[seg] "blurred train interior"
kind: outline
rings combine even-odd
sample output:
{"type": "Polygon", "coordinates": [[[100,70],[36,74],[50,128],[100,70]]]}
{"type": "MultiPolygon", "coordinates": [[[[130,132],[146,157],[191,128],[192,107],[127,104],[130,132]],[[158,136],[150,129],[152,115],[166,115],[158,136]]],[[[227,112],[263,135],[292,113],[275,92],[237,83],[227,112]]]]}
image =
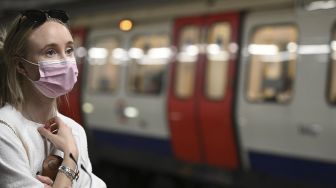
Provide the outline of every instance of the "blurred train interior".
{"type": "Polygon", "coordinates": [[[114,0],[43,0],[1,0],[0,5],[0,23],[2,27],[7,25],[22,8],[65,9],[71,17],[70,26],[77,46],[76,53],[79,70],[79,80],[67,99],[63,98],[59,110],[75,120],[85,128],[89,143],[89,150],[95,173],[103,179],[109,187],[136,188],[190,188],[235,187],[245,188],[336,187],[336,88],[336,0],[134,0],[130,1],[114,0]]]}

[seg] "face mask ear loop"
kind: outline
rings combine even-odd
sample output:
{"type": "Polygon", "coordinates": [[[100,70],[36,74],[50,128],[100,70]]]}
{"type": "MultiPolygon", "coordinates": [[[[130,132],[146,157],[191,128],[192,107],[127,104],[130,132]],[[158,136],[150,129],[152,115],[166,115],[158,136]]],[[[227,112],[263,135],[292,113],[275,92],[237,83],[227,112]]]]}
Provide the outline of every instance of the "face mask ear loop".
{"type": "MultiPolygon", "coordinates": [[[[34,63],[22,57],[19,57],[26,62],[36,66],[40,66],[38,65],[40,64],[34,63]]],[[[24,75],[29,81],[34,82],[31,78],[30,79],[28,75],[24,73],[24,75]]]]}
{"type": "Polygon", "coordinates": [[[38,63],[34,63],[22,57],[20,58],[25,61],[26,61],[26,62],[36,66],[40,66],[39,65],[38,63]]]}

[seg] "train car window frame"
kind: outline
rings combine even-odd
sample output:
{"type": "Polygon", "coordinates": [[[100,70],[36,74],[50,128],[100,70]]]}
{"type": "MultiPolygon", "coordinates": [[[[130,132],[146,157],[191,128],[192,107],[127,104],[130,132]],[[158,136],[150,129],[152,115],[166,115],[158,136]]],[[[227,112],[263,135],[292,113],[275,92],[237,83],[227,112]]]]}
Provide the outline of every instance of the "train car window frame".
{"type": "MultiPolygon", "coordinates": [[[[92,95],[117,95],[118,91],[120,91],[121,87],[121,78],[122,74],[121,73],[122,69],[121,64],[117,64],[114,66],[117,66],[117,71],[116,69],[117,74],[115,77],[115,82],[114,82],[116,85],[114,91],[113,89],[110,91],[103,91],[93,90],[91,87],[91,82],[90,84],[91,77],[90,75],[92,74],[89,69],[93,69],[91,68],[92,64],[89,62],[91,61],[88,53],[88,59],[86,60],[87,68],[85,72],[86,72],[87,78],[86,83],[87,87],[86,90],[92,95]]],[[[113,39],[118,43],[120,48],[123,48],[122,39],[122,37],[118,35],[102,35],[92,38],[95,40],[90,39],[89,47],[88,50],[95,47],[100,42],[106,40],[106,38],[113,39]]],[[[107,57],[108,56],[111,56],[108,51],[107,57]]],[[[107,63],[108,62],[104,63],[107,64],[107,63]]],[[[107,61],[109,60],[104,60],[107,61]]]]}
{"type": "MultiPolygon", "coordinates": [[[[295,84],[296,80],[297,70],[298,57],[299,57],[297,49],[298,49],[300,38],[300,30],[298,25],[294,22],[283,22],[285,23],[271,24],[261,24],[254,27],[250,32],[248,36],[249,37],[248,44],[246,50],[248,50],[247,67],[246,71],[244,74],[248,76],[245,79],[244,87],[245,92],[244,93],[246,101],[251,102],[249,103],[264,104],[269,104],[286,105],[290,104],[294,97],[295,93],[294,88],[295,90],[295,84]],[[266,28],[267,27],[292,27],[295,31],[296,37],[296,41],[294,41],[291,45],[288,41],[286,48],[289,48],[289,43],[292,47],[293,52],[287,51],[291,53],[295,56],[292,61],[294,61],[292,65],[288,61],[287,69],[288,69],[287,73],[289,73],[285,76],[287,76],[292,73],[292,78],[289,89],[291,93],[286,101],[278,101],[269,99],[267,100],[262,99],[260,100],[251,100],[249,97],[250,84],[251,72],[251,64],[253,55],[248,51],[250,51],[249,47],[253,42],[253,38],[256,32],[262,28],[266,28]],[[290,69],[292,69],[290,73],[290,69]]],[[[263,82],[262,78],[259,79],[261,80],[259,84],[263,82]]],[[[259,63],[263,65],[263,62],[259,63]]],[[[279,61],[280,63],[284,61],[279,61]]],[[[263,74],[260,76],[264,76],[263,74]]],[[[281,35],[284,36],[286,35],[281,35]]]]}
{"type": "Polygon", "coordinates": [[[189,24],[191,25],[186,25],[180,29],[180,32],[187,28],[196,28],[198,33],[198,43],[192,44],[184,48],[190,48],[189,52],[188,51],[187,49],[184,51],[181,50],[182,46],[181,37],[182,39],[182,34],[180,34],[178,40],[177,38],[178,43],[176,47],[177,47],[177,52],[175,64],[175,71],[173,87],[173,92],[175,97],[179,99],[185,100],[191,98],[194,94],[196,87],[197,67],[199,59],[200,49],[200,45],[202,42],[202,26],[194,24],[189,24]],[[190,89],[186,92],[181,88],[185,88],[186,84],[180,83],[183,81],[182,76],[183,72],[185,73],[185,68],[187,68],[187,66],[193,66],[189,69],[191,74],[189,74],[190,76],[189,80],[190,86],[189,84],[190,89]],[[184,58],[184,62],[180,61],[184,58]],[[195,54],[191,54],[195,52],[195,54]],[[188,54],[190,52],[189,56],[188,54]]]}
{"type": "MultiPolygon", "coordinates": [[[[166,63],[159,64],[162,66],[161,71],[158,72],[155,76],[156,85],[160,85],[157,89],[155,86],[156,90],[152,92],[140,92],[132,91],[132,89],[130,89],[131,79],[131,72],[136,70],[131,67],[133,63],[137,63],[135,59],[130,57],[127,63],[126,76],[125,90],[127,94],[127,95],[131,96],[148,97],[159,97],[164,94],[165,91],[167,86],[166,83],[166,72],[170,61],[170,57],[168,58],[166,63]]],[[[157,37],[162,36],[166,36],[167,38],[167,44],[166,48],[169,48],[170,51],[171,39],[169,33],[165,32],[161,32],[159,33],[136,33],[138,34],[132,36],[130,42],[131,40],[131,45],[128,51],[130,52],[131,48],[133,48],[134,41],[138,38],[141,37],[153,37],[153,36],[157,37]]],[[[134,65],[137,66],[142,66],[140,65],[134,65]]],[[[153,76],[151,80],[153,80],[153,76]]]]}
{"type": "MultiPolygon", "coordinates": [[[[204,84],[203,93],[206,98],[211,101],[220,101],[224,99],[228,90],[230,80],[229,75],[231,59],[231,53],[228,46],[232,43],[232,26],[230,22],[226,21],[217,21],[219,22],[214,22],[211,26],[207,28],[206,37],[206,41],[207,47],[206,54],[204,80],[203,79],[204,84]],[[227,44],[222,45],[218,45],[218,43],[222,43],[222,41],[217,41],[216,44],[214,43],[209,44],[211,31],[217,26],[224,25],[228,31],[228,39],[227,44]],[[223,68],[220,75],[222,75],[222,82],[216,84],[211,86],[209,83],[215,83],[211,79],[215,78],[210,78],[212,74],[209,69],[210,64],[216,67],[215,62],[222,64],[226,64],[220,68],[223,68]],[[221,91],[217,90],[214,92],[221,92],[219,93],[210,93],[215,86],[216,89],[219,84],[221,91]],[[209,50],[212,50],[216,52],[215,54],[209,50]],[[218,94],[220,96],[210,96],[218,94]],[[220,59],[224,58],[225,60],[220,59]],[[210,74],[210,77],[207,76],[210,74]]],[[[212,69],[214,71],[218,71],[222,69],[212,69]]]]}
{"type": "Polygon", "coordinates": [[[331,27],[330,42],[330,55],[328,69],[328,76],[327,80],[328,80],[327,84],[326,97],[327,103],[333,106],[336,106],[336,21],[333,25],[332,29],[331,27]]]}

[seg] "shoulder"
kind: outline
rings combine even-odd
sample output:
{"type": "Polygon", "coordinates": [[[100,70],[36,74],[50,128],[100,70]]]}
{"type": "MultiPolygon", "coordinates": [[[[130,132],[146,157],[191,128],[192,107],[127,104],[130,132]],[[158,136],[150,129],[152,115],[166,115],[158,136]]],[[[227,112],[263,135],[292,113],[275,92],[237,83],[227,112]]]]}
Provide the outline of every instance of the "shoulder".
{"type": "Polygon", "coordinates": [[[12,106],[8,104],[4,105],[6,106],[0,107],[0,118],[6,118],[8,116],[17,116],[18,114],[16,109],[12,106]]]}
{"type": "Polygon", "coordinates": [[[0,133],[1,131],[0,138],[0,143],[6,142],[7,141],[11,142],[15,140],[16,142],[18,139],[17,134],[15,129],[9,124],[2,120],[0,120],[0,133]]]}
{"type": "Polygon", "coordinates": [[[16,111],[15,108],[9,105],[5,105],[5,106],[0,108],[0,141],[1,148],[0,150],[2,156],[3,152],[7,153],[9,150],[7,149],[11,148],[11,150],[15,151],[19,149],[23,146],[22,145],[20,138],[18,137],[18,133],[21,129],[15,126],[17,125],[19,120],[19,116],[16,111]]]}
{"type": "Polygon", "coordinates": [[[20,115],[16,109],[12,106],[7,104],[7,105],[4,106],[0,108],[0,128],[2,133],[7,130],[9,132],[14,132],[16,135],[16,131],[20,128],[19,124],[20,126],[22,122],[22,119],[20,115]],[[18,125],[19,127],[17,127],[18,125]]]}

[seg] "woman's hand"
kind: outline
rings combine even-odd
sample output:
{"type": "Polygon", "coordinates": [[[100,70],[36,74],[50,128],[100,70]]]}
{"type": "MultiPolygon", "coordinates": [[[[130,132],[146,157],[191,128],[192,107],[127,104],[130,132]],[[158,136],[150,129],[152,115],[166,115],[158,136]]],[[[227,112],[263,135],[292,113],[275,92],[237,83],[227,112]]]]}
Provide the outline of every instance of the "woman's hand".
{"type": "Polygon", "coordinates": [[[37,175],[36,177],[40,182],[44,184],[44,188],[52,188],[53,182],[49,177],[45,176],[37,175]]]}
{"type": "MultiPolygon", "coordinates": [[[[77,167],[76,161],[78,160],[78,151],[76,143],[71,130],[60,118],[56,117],[50,121],[43,127],[38,128],[39,133],[51,142],[53,143],[56,148],[64,152],[64,158],[62,164],[73,170],[75,170],[77,167]],[[70,154],[75,158],[75,161],[72,160],[70,154]]],[[[63,173],[58,172],[54,181],[53,184],[48,184],[51,182],[45,177],[36,177],[44,184],[45,188],[58,187],[71,188],[72,180],[63,173]]]]}
{"type": "Polygon", "coordinates": [[[68,127],[60,118],[56,117],[55,116],[54,121],[49,122],[45,127],[42,127],[38,128],[39,133],[46,138],[55,145],[56,148],[64,152],[65,155],[70,155],[70,153],[74,156],[77,161],[78,157],[78,152],[75,140],[72,133],[71,128],[68,127]]]}

